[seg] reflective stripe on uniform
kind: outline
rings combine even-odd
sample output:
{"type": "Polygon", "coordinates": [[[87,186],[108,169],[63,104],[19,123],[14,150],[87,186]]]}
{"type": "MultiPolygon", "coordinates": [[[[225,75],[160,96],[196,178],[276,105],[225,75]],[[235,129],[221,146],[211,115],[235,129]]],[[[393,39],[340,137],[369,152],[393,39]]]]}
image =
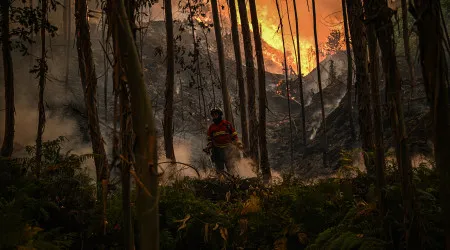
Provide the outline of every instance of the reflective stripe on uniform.
{"type": "Polygon", "coordinates": [[[221,135],[225,135],[229,134],[225,131],[220,131],[213,133],[214,138],[215,137],[221,135]]]}

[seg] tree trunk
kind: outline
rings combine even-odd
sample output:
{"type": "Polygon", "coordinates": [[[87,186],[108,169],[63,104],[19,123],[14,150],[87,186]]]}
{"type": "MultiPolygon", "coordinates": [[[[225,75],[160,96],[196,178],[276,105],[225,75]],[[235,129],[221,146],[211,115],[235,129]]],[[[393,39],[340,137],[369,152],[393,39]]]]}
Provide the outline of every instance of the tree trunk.
{"type": "Polygon", "coordinates": [[[397,164],[400,171],[402,186],[402,193],[404,212],[404,222],[407,229],[405,240],[406,248],[410,247],[419,246],[420,241],[419,236],[419,229],[416,220],[414,220],[414,197],[412,179],[412,168],[404,118],[401,94],[401,78],[397,67],[397,63],[395,51],[394,32],[393,25],[391,20],[392,12],[387,5],[387,1],[366,0],[367,7],[366,11],[368,16],[372,17],[376,27],[378,41],[381,49],[383,69],[386,77],[387,100],[390,112],[390,120],[392,132],[395,139],[397,164]]]}
{"type": "Polygon", "coordinates": [[[13,151],[15,119],[14,85],[14,73],[12,57],[10,48],[9,21],[10,0],[4,0],[0,3],[0,7],[2,15],[1,25],[2,29],[1,38],[3,58],[4,79],[5,83],[5,122],[3,143],[1,149],[1,156],[6,157],[10,157],[13,151]]]}
{"type": "Polygon", "coordinates": [[[102,41],[104,45],[105,51],[103,56],[104,76],[104,83],[103,81],[104,87],[104,118],[106,124],[108,121],[108,84],[109,66],[108,62],[109,52],[109,41],[107,37],[107,32],[106,28],[107,26],[106,17],[104,16],[102,17],[103,21],[102,28],[103,28],[102,33],[102,41]]]}
{"type": "MultiPolygon", "coordinates": [[[[124,241],[125,249],[130,250],[134,250],[134,238],[132,218],[131,207],[131,184],[130,175],[131,165],[130,161],[122,161],[121,165],[122,193],[123,223],[124,221],[124,241]]],[[[131,160],[132,158],[133,137],[132,124],[130,110],[129,94],[125,82],[121,81],[120,92],[120,108],[121,112],[120,121],[120,127],[122,155],[125,159],[131,160]]]]}
{"type": "Polygon", "coordinates": [[[356,90],[358,105],[360,136],[362,144],[361,146],[364,154],[364,160],[368,175],[372,178],[375,178],[375,172],[373,159],[372,155],[374,142],[373,141],[373,128],[370,97],[370,85],[367,64],[368,66],[367,43],[365,35],[366,33],[363,21],[360,19],[363,15],[363,7],[360,1],[347,0],[347,12],[349,16],[350,32],[352,43],[353,53],[355,58],[356,74],[356,90]]]}
{"type": "Polygon", "coordinates": [[[276,0],[276,5],[279,18],[282,42],[283,49],[284,63],[284,67],[285,65],[284,71],[286,87],[286,91],[288,107],[288,114],[290,133],[290,169],[292,175],[293,173],[293,143],[292,128],[291,109],[290,96],[290,92],[288,74],[288,67],[286,57],[286,53],[284,35],[283,22],[280,9],[278,0],[276,0]]]}
{"type": "Polygon", "coordinates": [[[41,0],[41,12],[42,10],[41,29],[40,31],[41,35],[41,57],[39,61],[39,90],[38,113],[38,127],[36,143],[36,174],[39,178],[40,172],[42,156],[42,136],[44,132],[45,120],[44,94],[46,79],[47,70],[46,55],[46,44],[45,37],[46,33],[45,26],[47,19],[47,9],[48,5],[47,0],[41,0]]]}
{"type": "Polygon", "coordinates": [[[65,21],[66,23],[64,28],[66,29],[66,35],[65,33],[66,41],[66,64],[65,79],[66,87],[68,86],[69,82],[70,65],[71,51],[71,21],[72,17],[71,10],[71,0],[66,0],[65,3],[66,4],[65,8],[66,17],[65,21]]]}
{"type": "Polygon", "coordinates": [[[138,185],[136,207],[136,211],[139,234],[139,249],[155,250],[159,249],[159,234],[158,181],[156,136],[156,132],[150,99],[147,93],[146,87],[144,83],[143,74],[134,40],[132,31],[129,23],[124,21],[128,19],[124,5],[123,0],[119,0],[118,7],[112,18],[116,16],[119,30],[119,44],[126,77],[131,96],[131,102],[132,120],[141,122],[133,122],[133,128],[136,135],[134,151],[135,159],[135,166],[139,182],[143,185],[138,185]]]}
{"type": "Polygon", "coordinates": [[[93,152],[98,156],[94,158],[96,169],[96,175],[98,187],[102,184],[102,198],[104,207],[103,214],[103,233],[106,234],[106,200],[109,169],[106,153],[103,143],[104,143],[100,130],[97,106],[97,79],[91,46],[89,24],[87,20],[87,0],[75,0],[76,6],[76,12],[75,16],[76,20],[77,48],[78,54],[79,70],[84,96],[84,100],[87,113],[89,134],[90,134],[93,152]]]}
{"type": "Polygon", "coordinates": [[[373,118],[373,126],[374,132],[373,136],[374,144],[374,151],[375,155],[374,157],[376,180],[376,190],[381,220],[384,220],[386,213],[386,205],[384,187],[385,189],[385,154],[384,154],[382,118],[379,82],[379,58],[377,46],[377,40],[375,27],[373,22],[369,22],[366,26],[367,27],[366,32],[370,62],[369,64],[370,80],[372,102],[373,118]]]}
{"type": "Polygon", "coordinates": [[[219,65],[220,78],[222,94],[224,109],[225,115],[225,119],[226,119],[232,122],[233,121],[231,103],[230,94],[229,96],[226,78],[225,65],[225,59],[221,31],[219,15],[217,4],[217,0],[211,0],[212,11],[214,26],[216,40],[218,53],[219,65]]]}
{"type": "Polygon", "coordinates": [[[296,30],[297,56],[297,68],[299,84],[299,90],[301,106],[302,114],[302,131],[303,143],[306,148],[306,139],[307,141],[306,133],[306,129],[305,108],[304,98],[303,87],[302,71],[301,64],[301,53],[300,55],[301,47],[300,49],[299,26],[298,13],[296,4],[296,0],[293,0],[294,12],[295,16],[296,30]]]}
{"type": "Polygon", "coordinates": [[[167,63],[166,86],[165,97],[164,120],[164,136],[165,150],[166,158],[174,162],[176,161],[175,156],[173,142],[173,101],[175,77],[174,66],[174,46],[173,27],[172,8],[171,4],[171,0],[164,0],[165,14],[166,19],[165,24],[166,28],[167,56],[167,63]]]}
{"type": "MultiPolygon", "coordinates": [[[[121,154],[127,161],[121,160],[122,199],[124,242],[124,249],[130,250],[134,250],[134,236],[131,209],[131,194],[130,173],[131,167],[130,163],[132,159],[132,139],[133,135],[129,96],[126,84],[121,78],[122,61],[120,56],[121,54],[118,41],[119,39],[119,33],[117,19],[109,19],[109,29],[112,30],[113,40],[114,63],[113,72],[114,98],[114,141],[113,150],[115,159],[121,154]],[[121,151],[119,154],[119,138],[115,124],[120,123],[120,131],[121,151]],[[120,103],[120,107],[118,107],[117,102],[118,98],[120,103]]],[[[110,11],[114,9],[115,5],[110,2],[108,3],[110,11]]],[[[111,16],[111,12],[107,14],[111,16]]]]}
{"type": "Polygon", "coordinates": [[[242,66],[242,60],[241,56],[239,36],[237,18],[236,6],[234,0],[228,0],[229,8],[230,9],[231,25],[232,38],[234,47],[234,52],[236,64],[236,75],[239,89],[240,109],[241,122],[243,143],[245,148],[245,152],[248,153],[249,151],[249,143],[248,126],[246,104],[245,106],[246,100],[245,85],[242,66]]]}
{"type": "Polygon", "coordinates": [[[409,41],[408,19],[408,13],[407,0],[401,0],[402,20],[403,41],[404,43],[405,57],[408,65],[410,77],[410,82],[411,86],[414,86],[415,76],[414,69],[414,65],[412,61],[411,56],[409,41]]]}
{"type": "Polygon", "coordinates": [[[256,113],[256,100],[255,73],[255,69],[253,57],[253,49],[252,44],[245,0],[238,0],[238,5],[239,9],[244,47],[246,66],[247,89],[248,99],[249,126],[249,130],[250,154],[251,158],[255,161],[257,167],[259,166],[258,162],[259,158],[258,145],[258,125],[256,113]]]}
{"type": "Polygon", "coordinates": [[[350,37],[348,27],[348,22],[347,9],[346,5],[345,0],[342,0],[343,21],[346,46],[347,60],[347,101],[349,116],[349,120],[351,132],[352,141],[356,141],[356,133],[353,120],[354,120],[353,116],[352,97],[353,70],[353,63],[351,53],[350,41],[350,37]]]}
{"type": "Polygon", "coordinates": [[[419,17],[416,16],[419,35],[419,40],[420,58],[427,96],[430,106],[430,111],[433,123],[433,133],[435,161],[440,179],[440,192],[443,216],[443,220],[445,240],[445,249],[450,249],[450,164],[449,144],[450,136],[449,117],[448,68],[444,44],[445,40],[443,28],[444,23],[440,14],[441,10],[440,0],[415,0],[415,12],[420,13],[419,17]]]}
{"type": "Polygon", "coordinates": [[[317,31],[317,24],[316,15],[315,0],[312,0],[313,20],[314,28],[314,32],[316,59],[316,64],[318,77],[319,95],[320,93],[321,107],[322,120],[323,136],[322,142],[323,156],[323,164],[325,168],[328,164],[327,163],[327,150],[328,146],[327,137],[327,132],[326,119],[324,105],[322,89],[321,75],[320,71],[319,52],[318,44],[317,31]]]}
{"type": "Polygon", "coordinates": [[[255,48],[257,63],[258,70],[259,102],[259,141],[260,163],[261,170],[264,181],[269,181],[271,178],[271,174],[268,156],[267,144],[266,127],[266,101],[267,97],[266,92],[266,86],[265,69],[261,37],[259,28],[259,24],[255,0],[249,0],[249,4],[252,23],[253,29],[255,48]]]}

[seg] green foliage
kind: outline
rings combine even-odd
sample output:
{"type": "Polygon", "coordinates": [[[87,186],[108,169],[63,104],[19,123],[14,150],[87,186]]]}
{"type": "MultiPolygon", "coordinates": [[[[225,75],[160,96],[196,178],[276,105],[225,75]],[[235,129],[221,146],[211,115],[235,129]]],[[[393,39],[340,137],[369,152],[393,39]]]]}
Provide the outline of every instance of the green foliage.
{"type": "MultiPolygon", "coordinates": [[[[64,139],[60,137],[56,140],[43,143],[43,151],[42,174],[39,179],[34,176],[32,165],[34,158],[14,159],[0,159],[0,238],[0,249],[9,249],[21,246],[34,247],[38,249],[68,249],[78,241],[83,234],[87,235],[95,213],[95,201],[93,197],[94,189],[88,176],[81,168],[81,164],[88,156],[79,156],[68,153],[61,154],[61,144],[64,139]]],[[[28,147],[29,154],[33,154],[33,147],[28,147]]]]}
{"type": "MultiPolygon", "coordinates": [[[[395,164],[391,162],[386,170],[386,204],[388,213],[385,218],[381,218],[378,210],[376,196],[372,194],[374,188],[366,174],[358,169],[344,168],[352,165],[352,152],[342,150],[340,176],[306,184],[291,176],[282,183],[268,187],[262,184],[256,178],[228,181],[213,179],[198,180],[188,178],[160,188],[160,234],[161,250],[192,249],[398,249],[405,232],[403,225],[403,215],[400,184],[395,164]]],[[[62,137],[43,144],[43,172],[38,180],[33,173],[35,147],[27,147],[31,158],[15,159],[1,159],[0,174],[0,249],[13,249],[19,246],[46,249],[96,249],[102,245],[108,249],[123,249],[123,229],[122,199],[120,187],[111,189],[108,196],[107,215],[108,222],[106,235],[100,234],[101,206],[95,202],[95,190],[91,180],[82,169],[82,163],[93,155],[79,156],[62,152],[61,144],[66,140],[62,137]]],[[[438,194],[439,178],[434,169],[424,165],[415,169],[413,178],[416,189],[417,219],[424,235],[420,249],[442,249],[444,245],[442,218],[438,194]]],[[[135,189],[132,195],[132,217],[135,218],[134,209],[135,189]]]]}

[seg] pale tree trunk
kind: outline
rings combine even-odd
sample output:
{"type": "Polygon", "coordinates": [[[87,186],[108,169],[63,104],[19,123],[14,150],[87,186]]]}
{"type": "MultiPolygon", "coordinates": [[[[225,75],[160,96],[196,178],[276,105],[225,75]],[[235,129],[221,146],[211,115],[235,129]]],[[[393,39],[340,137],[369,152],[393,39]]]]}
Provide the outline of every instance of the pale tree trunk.
{"type": "Polygon", "coordinates": [[[265,70],[263,52],[261,37],[259,27],[259,23],[257,13],[255,0],[249,0],[249,4],[253,30],[255,47],[258,70],[259,97],[259,139],[260,165],[261,170],[264,181],[269,181],[271,178],[271,174],[268,156],[267,144],[266,127],[266,101],[267,97],[266,90],[266,85],[265,70]]]}
{"type": "Polygon", "coordinates": [[[159,234],[158,181],[156,136],[156,132],[150,99],[147,92],[144,82],[142,69],[133,37],[133,33],[130,26],[124,5],[123,0],[119,0],[118,8],[113,17],[117,18],[119,33],[119,46],[130,93],[133,128],[136,136],[134,149],[135,161],[135,167],[140,185],[138,185],[136,207],[136,213],[139,232],[139,249],[155,250],[159,249],[159,234]]]}
{"type": "Polygon", "coordinates": [[[173,101],[175,77],[174,66],[174,46],[173,27],[172,8],[171,4],[171,0],[164,0],[165,16],[166,18],[165,23],[166,29],[167,63],[166,85],[165,96],[164,121],[164,141],[166,158],[174,162],[176,161],[175,157],[173,141],[173,101]]]}
{"type": "Polygon", "coordinates": [[[246,5],[245,0],[238,0],[238,5],[239,9],[244,47],[246,66],[246,71],[247,89],[248,99],[249,127],[250,156],[255,162],[257,167],[259,165],[258,137],[258,125],[256,113],[256,100],[255,73],[255,69],[253,57],[253,50],[248,19],[246,5]]]}
{"type": "Polygon", "coordinates": [[[211,0],[213,18],[215,34],[217,46],[219,63],[219,69],[221,86],[223,102],[224,107],[225,119],[229,120],[229,121],[233,122],[232,110],[231,105],[231,101],[227,85],[225,67],[225,59],[221,31],[219,16],[217,4],[217,0],[211,0]]]}
{"type": "Polygon", "coordinates": [[[422,15],[416,16],[419,35],[419,40],[420,58],[427,96],[430,106],[430,111],[433,123],[434,157],[440,180],[440,196],[442,208],[445,242],[445,249],[450,249],[450,156],[449,151],[450,129],[449,125],[450,120],[448,112],[449,110],[448,75],[448,64],[445,51],[444,21],[441,15],[441,6],[439,0],[415,0],[415,12],[422,15]]]}
{"type": "Polygon", "coordinates": [[[318,81],[319,91],[321,103],[322,125],[323,131],[322,145],[323,153],[323,164],[325,168],[328,165],[327,162],[327,149],[328,151],[327,132],[326,119],[324,105],[322,89],[321,75],[319,57],[318,39],[317,36],[317,24],[316,15],[315,0],[312,0],[313,19],[314,29],[315,48],[316,56],[316,66],[318,77],[318,81]]]}
{"type": "Polygon", "coordinates": [[[238,29],[237,16],[236,5],[234,0],[228,0],[229,8],[230,9],[231,25],[232,38],[234,47],[234,52],[236,64],[236,75],[239,89],[240,109],[241,122],[242,132],[242,140],[245,148],[245,152],[249,153],[249,141],[248,126],[246,105],[246,100],[245,85],[242,66],[242,60],[240,48],[239,34],[238,29]]]}
{"type": "Polygon", "coordinates": [[[299,84],[299,90],[302,114],[302,137],[304,146],[306,147],[306,139],[307,141],[306,133],[306,129],[305,108],[304,98],[303,87],[303,80],[302,76],[301,59],[301,53],[299,31],[299,26],[298,13],[296,4],[296,0],[293,0],[294,12],[295,16],[296,32],[297,54],[296,56],[297,58],[297,68],[299,84]]]}
{"type": "Polygon", "coordinates": [[[89,24],[87,20],[87,0],[75,0],[76,8],[76,12],[75,16],[76,20],[77,48],[78,54],[79,70],[84,96],[84,100],[87,113],[89,134],[90,134],[93,152],[98,156],[94,158],[96,169],[96,175],[98,186],[102,185],[102,193],[101,197],[103,202],[103,221],[102,226],[104,235],[106,232],[106,213],[107,187],[109,176],[109,167],[103,140],[100,129],[97,106],[97,79],[91,46],[89,24]]]}
{"type": "Polygon", "coordinates": [[[412,61],[411,56],[409,41],[408,19],[408,17],[407,0],[401,0],[402,20],[402,31],[405,54],[405,57],[408,65],[410,78],[410,82],[411,86],[414,86],[415,78],[414,65],[412,61]]]}
{"type": "Polygon", "coordinates": [[[10,0],[4,0],[0,3],[0,7],[2,15],[1,25],[2,29],[1,38],[3,58],[4,79],[5,87],[5,122],[3,143],[1,149],[1,156],[6,157],[10,157],[13,151],[15,119],[14,85],[14,77],[13,64],[10,46],[9,16],[10,12],[10,0]]]}
{"type": "Polygon", "coordinates": [[[286,57],[286,53],[284,35],[283,22],[281,14],[281,12],[278,0],[276,0],[276,5],[279,18],[279,22],[281,33],[284,61],[284,71],[286,87],[286,91],[288,107],[288,117],[289,121],[290,137],[290,169],[292,175],[293,173],[293,143],[292,128],[291,109],[290,96],[290,92],[288,74],[288,67],[286,57]]]}
{"type": "Polygon", "coordinates": [[[346,4],[345,0],[342,0],[343,23],[344,27],[345,40],[346,44],[347,62],[347,99],[348,111],[350,127],[351,131],[352,141],[356,141],[356,133],[354,125],[353,111],[352,104],[352,94],[353,72],[353,63],[351,53],[350,41],[350,37],[348,27],[348,16],[346,4]]]}
{"type": "Polygon", "coordinates": [[[412,180],[412,167],[406,129],[403,112],[401,93],[401,78],[398,70],[395,50],[394,33],[393,25],[391,20],[392,12],[387,5],[387,1],[366,0],[367,9],[366,11],[368,16],[374,17],[373,22],[375,22],[377,36],[381,51],[383,68],[386,80],[387,96],[387,100],[390,112],[390,120],[393,137],[395,142],[397,163],[401,178],[402,193],[404,214],[404,222],[407,229],[405,237],[405,246],[407,249],[415,246],[419,246],[420,240],[419,227],[415,219],[414,190],[412,180]]]}
{"type": "Polygon", "coordinates": [[[48,5],[47,0],[41,0],[41,6],[42,14],[40,36],[41,34],[41,57],[39,63],[39,90],[38,113],[38,124],[36,144],[36,174],[39,178],[40,175],[42,155],[42,136],[44,132],[45,120],[44,94],[46,79],[47,70],[46,55],[46,34],[45,25],[47,21],[47,9],[48,5]]]}
{"type": "Polygon", "coordinates": [[[371,153],[373,152],[373,132],[372,117],[370,99],[370,85],[367,64],[368,66],[367,43],[365,35],[365,29],[364,24],[361,18],[363,14],[363,7],[360,1],[347,0],[347,10],[349,21],[353,52],[355,58],[356,74],[356,90],[358,105],[359,122],[361,143],[364,156],[364,160],[368,175],[372,178],[375,178],[375,172],[373,158],[371,153]]]}
{"type": "Polygon", "coordinates": [[[378,201],[378,205],[381,217],[383,221],[386,214],[386,204],[384,187],[385,189],[385,158],[383,140],[382,114],[381,109],[380,89],[379,87],[380,83],[379,78],[379,56],[377,46],[377,40],[375,28],[373,21],[366,24],[366,32],[370,62],[369,65],[370,78],[373,118],[373,143],[376,184],[376,190],[378,201]]]}

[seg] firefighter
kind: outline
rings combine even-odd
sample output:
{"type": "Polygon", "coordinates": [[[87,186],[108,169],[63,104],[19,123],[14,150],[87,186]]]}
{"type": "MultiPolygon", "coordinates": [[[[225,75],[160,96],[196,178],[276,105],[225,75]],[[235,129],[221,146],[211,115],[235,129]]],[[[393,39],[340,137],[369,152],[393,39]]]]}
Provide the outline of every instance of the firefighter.
{"type": "Polygon", "coordinates": [[[208,153],[212,153],[211,158],[215,165],[216,169],[219,173],[224,171],[225,165],[228,171],[228,172],[232,172],[234,169],[235,162],[240,158],[240,154],[238,149],[242,150],[243,146],[238,137],[237,133],[234,128],[230,122],[222,118],[223,114],[222,110],[218,108],[213,108],[210,113],[213,119],[213,124],[211,124],[208,130],[207,134],[208,142],[207,147],[203,150],[208,153]]]}

